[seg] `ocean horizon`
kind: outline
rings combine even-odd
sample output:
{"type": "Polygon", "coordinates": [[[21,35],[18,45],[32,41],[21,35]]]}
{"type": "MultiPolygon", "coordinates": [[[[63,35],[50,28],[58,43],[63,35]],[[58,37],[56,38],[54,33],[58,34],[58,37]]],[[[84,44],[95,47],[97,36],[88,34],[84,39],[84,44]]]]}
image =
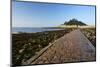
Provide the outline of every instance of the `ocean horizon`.
{"type": "Polygon", "coordinates": [[[52,31],[57,30],[61,30],[63,29],[55,28],[43,27],[12,27],[12,33],[17,33],[21,32],[26,33],[33,33],[46,31],[52,31]]]}

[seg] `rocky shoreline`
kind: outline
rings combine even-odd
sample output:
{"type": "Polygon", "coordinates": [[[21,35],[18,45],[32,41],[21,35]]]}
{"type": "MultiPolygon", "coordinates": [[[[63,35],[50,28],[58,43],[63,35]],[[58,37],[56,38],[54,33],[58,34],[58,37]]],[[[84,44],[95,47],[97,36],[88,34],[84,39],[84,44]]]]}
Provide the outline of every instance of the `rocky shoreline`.
{"type": "Polygon", "coordinates": [[[86,29],[81,29],[81,30],[86,37],[88,38],[95,48],[96,48],[96,29],[94,28],[84,28],[86,29]]]}
{"type": "MultiPolygon", "coordinates": [[[[38,52],[44,48],[50,44],[48,43],[52,43],[53,42],[64,35],[65,34],[70,32],[75,29],[71,28],[68,28],[70,29],[58,30],[52,31],[48,31],[33,33],[21,33],[23,32],[16,34],[12,34],[12,59],[13,65],[21,65],[23,61],[24,62],[27,61],[29,59],[37,54],[38,54],[38,52]]],[[[95,47],[96,45],[95,39],[96,41],[95,29],[81,29],[81,30],[83,33],[90,41],[95,47]]]]}
{"type": "Polygon", "coordinates": [[[71,27],[70,29],[60,30],[52,31],[48,31],[33,33],[24,33],[12,34],[12,55],[13,53],[12,57],[13,61],[12,59],[13,65],[22,65],[20,64],[24,61],[28,61],[27,60],[35,55],[42,49],[47,46],[48,46],[48,44],[53,42],[55,40],[61,37],[65,34],[68,33],[73,30],[71,27]]]}

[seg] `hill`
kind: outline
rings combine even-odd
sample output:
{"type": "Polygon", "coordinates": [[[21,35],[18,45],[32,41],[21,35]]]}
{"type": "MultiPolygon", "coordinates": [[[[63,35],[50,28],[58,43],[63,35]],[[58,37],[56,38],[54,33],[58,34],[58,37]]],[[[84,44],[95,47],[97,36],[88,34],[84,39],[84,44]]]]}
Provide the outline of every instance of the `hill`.
{"type": "Polygon", "coordinates": [[[67,22],[66,20],[65,23],[62,25],[71,25],[82,26],[86,26],[88,25],[82,22],[83,21],[79,21],[76,19],[72,19],[67,22]]]}

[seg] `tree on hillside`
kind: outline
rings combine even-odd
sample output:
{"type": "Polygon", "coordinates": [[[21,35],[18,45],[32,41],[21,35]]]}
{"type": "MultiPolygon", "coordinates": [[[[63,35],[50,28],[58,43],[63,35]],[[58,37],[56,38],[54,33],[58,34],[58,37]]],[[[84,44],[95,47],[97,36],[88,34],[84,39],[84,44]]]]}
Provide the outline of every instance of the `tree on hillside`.
{"type": "Polygon", "coordinates": [[[69,22],[65,21],[64,24],[65,25],[69,22]]]}
{"type": "Polygon", "coordinates": [[[78,28],[79,24],[81,26],[87,25],[81,21],[78,21],[78,20],[74,18],[74,19],[69,20],[68,23],[66,20],[64,24],[65,25],[76,25],[78,28]]]}

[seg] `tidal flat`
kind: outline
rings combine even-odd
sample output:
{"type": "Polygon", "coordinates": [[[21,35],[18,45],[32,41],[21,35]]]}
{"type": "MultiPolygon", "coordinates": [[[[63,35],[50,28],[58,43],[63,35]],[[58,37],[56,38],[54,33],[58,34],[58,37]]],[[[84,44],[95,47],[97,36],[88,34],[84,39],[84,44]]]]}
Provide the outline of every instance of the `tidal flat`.
{"type": "MultiPolygon", "coordinates": [[[[24,62],[27,61],[29,59],[37,54],[38,54],[38,52],[44,48],[50,44],[48,43],[51,43],[58,39],[59,38],[65,35],[65,34],[70,32],[76,29],[77,28],[67,28],[69,29],[60,30],[46,31],[42,32],[30,33],[25,33],[21,32],[16,34],[12,34],[12,59],[13,65],[21,65],[23,61],[24,62]]],[[[81,29],[81,30],[83,33],[90,41],[95,47],[96,45],[96,41],[95,43],[96,38],[95,29],[93,28],[89,29],[91,28],[84,28],[86,29],[81,29]]]]}
{"type": "Polygon", "coordinates": [[[69,29],[60,30],[50,31],[39,32],[33,33],[21,33],[23,32],[16,34],[12,34],[12,57],[13,61],[12,59],[13,65],[22,65],[20,64],[24,61],[28,61],[27,60],[35,55],[42,49],[47,46],[48,46],[48,44],[53,42],[57,39],[61,37],[65,34],[71,32],[69,31],[75,30],[71,28],[69,29]]]}

